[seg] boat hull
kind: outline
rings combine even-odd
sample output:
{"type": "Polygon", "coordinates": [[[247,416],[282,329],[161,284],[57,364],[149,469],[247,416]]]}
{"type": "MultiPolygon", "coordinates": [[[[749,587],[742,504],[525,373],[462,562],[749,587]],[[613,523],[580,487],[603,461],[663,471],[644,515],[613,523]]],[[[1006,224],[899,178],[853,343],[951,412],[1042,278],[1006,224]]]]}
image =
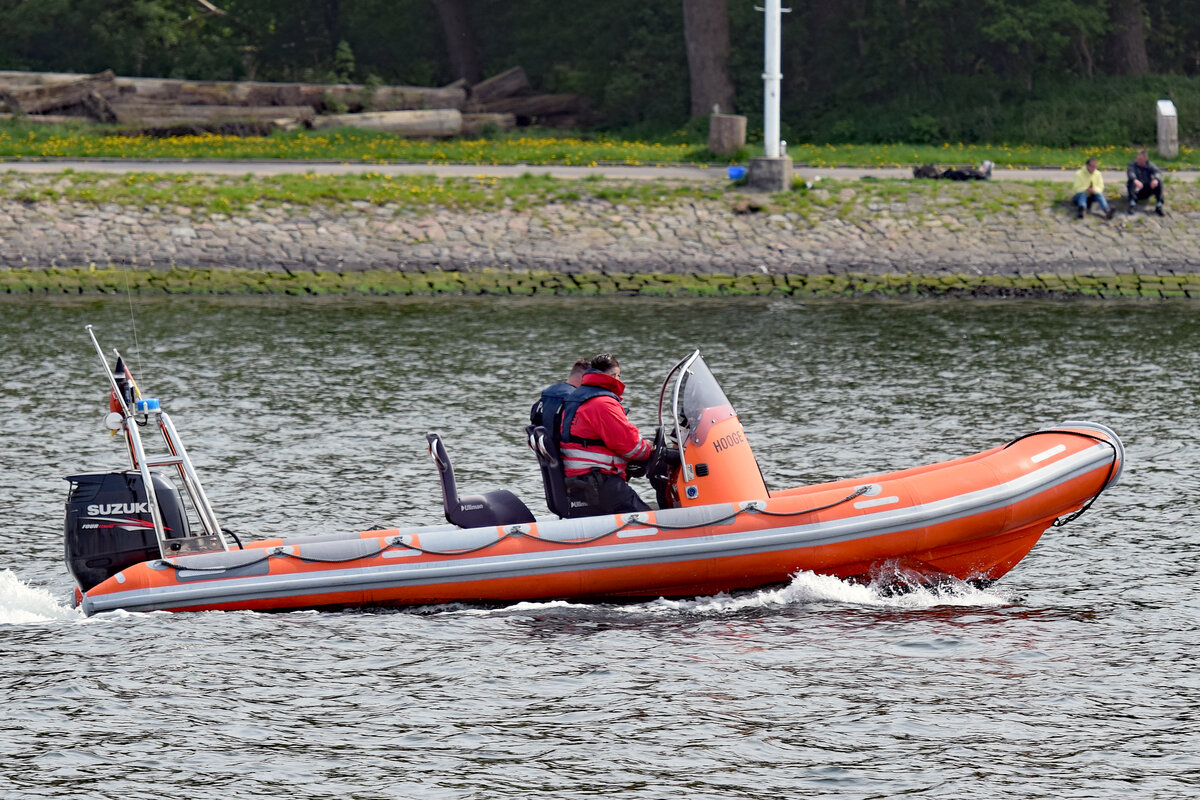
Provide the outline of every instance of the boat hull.
{"type": "Polygon", "coordinates": [[[116,609],[144,611],[253,610],[409,606],[457,602],[504,603],[525,600],[610,600],[707,595],[783,583],[802,570],[860,580],[892,575],[917,580],[957,579],[990,582],[1002,577],[1028,553],[1052,522],[1080,510],[1120,476],[1124,451],[1114,432],[1095,423],[1068,423],[965,458],[892,473],[777,492],[767,499],[628,514],[471,529],[440,527],[367,531],[338,537],[315,537],[259,542],[236,551],[151,560],[126,569],[83,594],[81,606],[87,614],[116,609]]]}

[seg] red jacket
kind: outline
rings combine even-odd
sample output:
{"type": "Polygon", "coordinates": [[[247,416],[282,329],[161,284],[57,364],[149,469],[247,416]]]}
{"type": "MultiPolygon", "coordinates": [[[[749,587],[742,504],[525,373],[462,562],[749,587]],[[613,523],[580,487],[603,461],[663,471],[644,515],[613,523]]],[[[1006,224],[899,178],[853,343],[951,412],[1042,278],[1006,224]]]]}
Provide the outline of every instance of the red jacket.
{"type": "Polygon", "coordinates": [[[569,433],[573,437],[603,441],[603,445],[584,445],[577,442],[563,441],[560,446],[565,474],[570,477],[587,474],[592,468],[626,478],[626,466],[629,461],[641,461],[647,459],[653,451],[653,443],[641,437],[637,427],[629,421],[619,399],[623,394],[625,386],[619,379],[604,373],[594,372],[583,375],[581,383],[585,386],[594,386],[611,391],[618,397],[601,396],[593,398],[581,404],[575,414],[569,433]]]}

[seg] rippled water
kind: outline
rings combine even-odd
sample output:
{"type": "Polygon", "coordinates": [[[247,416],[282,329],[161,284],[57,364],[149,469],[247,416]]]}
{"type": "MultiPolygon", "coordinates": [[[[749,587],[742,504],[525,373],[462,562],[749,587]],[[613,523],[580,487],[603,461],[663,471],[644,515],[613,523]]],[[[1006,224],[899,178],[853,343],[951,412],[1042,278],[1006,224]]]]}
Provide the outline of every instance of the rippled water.
{"type": "Polygon", "coordinates": [[[815,303],[711,300],[134,301],[117,300],[0,302],[0,555],[0,798],[582,798],[979,797],[1024,798],[1191,797],[1200,785],[1200,694],[1196,396],[1200,362],[1200,320],[1193,305],[976,302],[815,303]],[[123,466],[119,442],[102,431],[104,381],[82,327],[88,322],[127,355],[142,386],[171,412],[225,524],[249,536],[333,532],[401,521],[440,522],[439,484],[423,449],[426,430],[441,431],[464,489],[509,486],[543,514],[537,467],[522,443],[522,424],[535,394],[580,354],[609,349],[621,356],[633,421],[650,429],[660,376],[697,345],[739,410],[770,486],[780,487],[914,465],[977,451],[1047,424],[1081,416],[1111,425],[1128,446],[1125,477],[1080,520],[1050,532],[1012,573],[987,592],[965,588],[897,595],[808,574],[781,588],[743,595],[620,606],[529,604],[500,609],[454,607],[371,613],[78,615],[70,606],[60,538],[65,473],[123,466]]]}

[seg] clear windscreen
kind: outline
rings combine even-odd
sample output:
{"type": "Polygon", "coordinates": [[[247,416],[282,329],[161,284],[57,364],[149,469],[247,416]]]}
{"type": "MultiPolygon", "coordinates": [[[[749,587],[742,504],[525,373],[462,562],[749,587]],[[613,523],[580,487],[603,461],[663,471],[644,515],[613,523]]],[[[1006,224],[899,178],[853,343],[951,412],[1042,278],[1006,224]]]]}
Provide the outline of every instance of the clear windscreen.
{"type": "Polygon", "coordinates": [[[674,413],[682,444],[685,440],[702,445],[709,428],[717,422],[733,417],[736,413],[720,386],[702,358],[698,354],[694,360],[681,371],[676,386],[674,413]]]}

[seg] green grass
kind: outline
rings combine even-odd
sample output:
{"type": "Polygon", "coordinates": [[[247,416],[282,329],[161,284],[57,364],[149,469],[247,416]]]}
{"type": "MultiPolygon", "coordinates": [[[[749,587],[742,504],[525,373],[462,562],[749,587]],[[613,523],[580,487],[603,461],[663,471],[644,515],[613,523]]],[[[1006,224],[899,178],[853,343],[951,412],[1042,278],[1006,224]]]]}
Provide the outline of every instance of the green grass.
{"type": "MultiPolygon", "coordinates": [[[[1005,143],[990,145],[945,143],[938,145],[868,144],[789,145],[788,152],[796,164],[824,167],[903,167],[931,163],[944,167],[950,165],[979,165],[985,160],[992,160],[1000,169],[1045,168],[1077,169],[1088,157],[1096,157],[1103,168],[1122,167],[1136,156],[1137,148],[1112,145],[1074,148],[1057,148],[1005,143]]],[[[1162,167],[1179,169],[1200,167],[1200,151],[1182,146],[1180,156],[1174,159],[1163,159],[1152,153],[1157,164],[1162,167]]]]}
{"type": "MultiPolygon", "coordinates": [[[[390,213],[425,213],[442,209],[461,211],[529,210],[552,203],[594,202],[636,209],[668,209],[687,203],[706,203],[733,214],[795,212],[812,224],[829,215],[849,220],[875,218],[885,213],[921,220],[962,212],[978,218],[1050,208],[1067,201],[1068,188],[1062,183],[1031,181],[952,182],[899,180],[817,181],[810,186],[798,181],[795,190],[768,196],[748,194],[734,185],[661,180],[563,179],[529,173],[513,178],[486,176],[444,178],[425,175],[386,175],[370,171],[354,175],[316,175],[246,176],[78,173],[70,172],[27,174],[0,171],[0,202],[72,202],[172,209],[182,207],[204,213],[244,213],[274,208],[337,207],[356,204],[387,208],[390,213]]],[[[1173,210],[1184,212],[1200,209],[1200,183],[1174,182],[1168,199],[1173,210]]],[[[1109,194],[1115,202],[1121,187],[1111,187],[1109,194]]]]}
{"type": "Polygon", "coordinates": [[[346,129],[320,132],[300,131],[257,137],[198,135],[159,138],[122,136],[103,128],[45,126],[9,121],[0,123],[0,157],[45,158],[229,159],[257,159],[324,160],[368,164],[380,162],[561,165],[696,163],[703,164],[726,161],[710,155],[700,143],[626,141],[602,136],[569,136],[552,132],[514,133],[479,139],[415,140],[385,133],[346,129]]]}
{"type": "Polygon", "coordinates": [[[443,208],[462,210],[526,209],[551,203],[595,200],[640,207],[664,207],[688,200],[717,199],[725,195],[722,187],[684,182],[565,180],[530,173],[514,178],[479,176],[467,178],[441,178],[428,175],[385,175],[370,171],[355,175],[222,176],[187,174],[132,173],[123,175],[72,172],[31,175],[0,171],[0,197],[26,203],[63,201],[137,206],[184,207],[212,213],[226,213],[281,206],[337,205],[358,202],[404,210],[443,208]]]}
{"type": "MultiPolygon", "coordinates": [[[[677,136],[665,136],[659,141],[628,140],[601,135],[569,135],[540,131],[518,132],[480,139],[410,140],[383,133],[350,130],[280,133],[265,137],[239,137],[208,135],[161,138],[119,136],[101,128],[34,125],[17,121],[0,121],[0,158],[110,158],[186,160],[195,159],[271,159],[332,161],[367,165],[394,162],[440,164],[445,163],[599,166],[612,165],[694,164],[704,166],[743,162],[758,149],[733,159],[711,156],[701,140],[679,141],[677,136]]],[[[892,167],[926,163],[967,165],[992,160],[1001,168],[1046,167],[1075,167],[1091,155],[1110,167],[1128,163],[1136,149],[1104,144],[1093,147],[1057,148],[1003,143],[990,145],[949,143],[937,145],[792,143],[787,150],[797,165],[826,166],[892,167]]],[[[1162,167],[1200,168],[1200,150],[1184,146],[1178,159],[1156,159],[1162,167]]]]}

